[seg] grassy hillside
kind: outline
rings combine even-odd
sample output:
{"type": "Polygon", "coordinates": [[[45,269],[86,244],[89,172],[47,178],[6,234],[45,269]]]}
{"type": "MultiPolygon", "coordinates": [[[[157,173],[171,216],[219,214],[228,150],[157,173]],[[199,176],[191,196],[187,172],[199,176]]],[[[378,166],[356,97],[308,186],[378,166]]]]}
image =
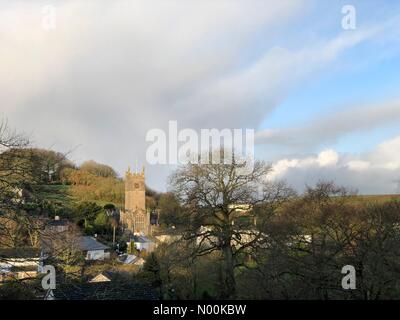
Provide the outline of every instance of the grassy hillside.
{"type": "Polygon", "coordinates": [[[372,203],[376,203],[380,204],[394,200],[400,200],[400,195],[358,195],[353,198],[355,202],[362,203],[368,202],[372,203]]]}
{"type": "MultiPolygon", "coordinates": [[[[92,193],[76,193],[75,188],[76,186],[57,184],[50,185],[40,185],[35,188],[37,193],[38,198],[42,201],[46,202],[53,210],[59,210],[65,208],[70,208],[83,201],[88,202],[93,202],[102,207],[107,204],[114,202],[108,201],[106,199],[100,199],[95,197],[91,197],[92,193]]],[[[113,203],[118,207],[121,203],[113,203]]],[[[79,190],[82,192],[82,189],[79,190]]]]}
{"type": "Polygon", "coordinates": [[[53,202],[55,202],[59,203],[63,205],[68,205],[72,200],[72,198],[69,191],[70,190],[70,186],[64,185],[40,185],[38,188],[38,196],[43,199],[53,202]]]}

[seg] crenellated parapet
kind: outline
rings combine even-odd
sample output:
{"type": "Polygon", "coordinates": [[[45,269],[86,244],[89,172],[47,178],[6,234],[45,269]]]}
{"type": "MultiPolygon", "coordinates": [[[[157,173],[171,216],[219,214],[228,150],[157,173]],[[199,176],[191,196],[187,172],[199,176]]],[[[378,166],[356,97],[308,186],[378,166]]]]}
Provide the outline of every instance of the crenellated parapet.
{"type": "Polygon", "coordinates": [[[145,171],[144,166],[140,172],[131,172],[130,168],[126,171],[125,176],[125,208],[124,213],[121,217],[121,222],[133,233],[139,233],[148,234],[150,229],[150,218],[148,213],[146,209],[145,194],[145,171]]]}

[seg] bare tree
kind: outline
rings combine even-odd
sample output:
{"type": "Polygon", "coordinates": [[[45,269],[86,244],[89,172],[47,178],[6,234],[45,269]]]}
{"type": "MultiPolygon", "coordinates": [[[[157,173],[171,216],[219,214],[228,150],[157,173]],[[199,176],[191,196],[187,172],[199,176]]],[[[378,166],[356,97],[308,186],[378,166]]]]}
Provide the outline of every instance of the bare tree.
{"type": "Polygon", "coordinates": [[[288,299],[363,299],[398,298],[399,274],[399,213],[400,204],[397,200],[381,203],[369,202],[365,199],[356,197],[353,192],[329,182],[320,182],[314,187],[308,187],[304,195],[283,204],[278,213],[260,227],[268,236],[268,246],[254,251],[255,268],[247,271],[241,279],[240,287],[242,292],[241,298],[288,299]],[[342,275],[341,270],[344,265],[351,265],[355,267],[357,275],[357,290],[343,290],[341,285],[342,275]]]}
{"type": "Polygon", "coordinates": [[[263,204],[273,208],[276,203],[293,195],[293,191],[282,184],[271,184],[267,179],[272,167],[261,161],[255,161],[253,171],[244,174],[239,170],[242,166],[238,161],[238,156],[227,159],[226,153],[221,150],[221,164],[190,164],[180,167],[171,177],[171,183],[172,190],[183,206],[188,222],[185,226],[184,239],[194,243],[193,256],[200,256],[218,252],[221,257],[221,275],[220,298],[234,298],[236,289],[235,276],[235,269],[243,264],[243,256],[249,253],[252,249],[265,244],[266,239],[265,234],[256,228],[255,223],[256,216],[261,213],[255,208],[263,204]]]}
{"type": "Polygon", "coordinates": [[[27,179],[27,164],[20,151],[23,148],[27,147],[29,143],[28,139],[23,135],[19,134],[9,129],[7,122],[4,121],[0,123],[0,202],[0,209],[6,205],[11,205],[10,200],[15,199],[15,196],[18,191],[18,187],[25,183],[27,179]]]}
{"type": "Polygon", "coordinates": [[[31,179],[29,172],[30,172],[30,165],[26,160],[26,155],[21,152],[22,149],[28,146],[29,142],[25,136],[17,133],[9,129],[7,122],[3,121],[0,125],[0,215],[7,215],[8,223],[3,225],[1,231],[6,232],[6,226],[12,226],[11,219],[17,224],[15,213],[20,211],[23,206],[23,190],[31,179]]]}
{"type": "MultiPolygon", "coordinates": [[[[38,248],[45,228],[45,220],[39,215],[44,204],[42,202],[34,186],[42,183],[41,176],[37,174],[36,161],[38,150],[29,148],[30,145],[29,140],[24,134],[20,134],[10,129],[6,121],[0,122],[0,248],[12,248],[25,247],[38,248]],[[39,211],[34,211],[31,207],[32,204],[38,205],[39,211]]],[[[65,161],[65,157],[57,153],[57,161],[65,161]]],[[[52,163],[57,166],[56,159],[52,163]]]]}

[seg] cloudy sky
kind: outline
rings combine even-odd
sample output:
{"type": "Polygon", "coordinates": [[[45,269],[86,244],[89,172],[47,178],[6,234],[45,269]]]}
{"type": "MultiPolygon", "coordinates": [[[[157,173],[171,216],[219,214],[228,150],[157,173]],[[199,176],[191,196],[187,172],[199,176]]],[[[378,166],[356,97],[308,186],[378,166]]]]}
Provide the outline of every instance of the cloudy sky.
{"type": "Polygon", "coordinates": [[[152,166],[146,163],[145,154],[149,143],[145,141],[146,132],[154,128],[167,128],[168,120],[177,120],[179,128],[254,128],[256,132],[256,157],[271,162],[274,169],[271,179],[285,179],[299,189],[322,178],[355,188],[364,194],[400,192],[400,39],[400,5],[399,1],[367,0],[327,1],[305,0],[255,1],[243,0],[145,0],[82,0],[10,1],[0,0],[0,118],[6,118],[11,126],[32,136],[35,145],[60,151],[74,150],[70,157],[78,163],[90,159],[111,165],[122,175],[129,165],[146,164],[148,186],[165,191],[167,177],[173,168],[169,166],[152,166]],[[342,7],[349,3],[356,9],[356,28],[348,30],[342,28],[342,7]]]}

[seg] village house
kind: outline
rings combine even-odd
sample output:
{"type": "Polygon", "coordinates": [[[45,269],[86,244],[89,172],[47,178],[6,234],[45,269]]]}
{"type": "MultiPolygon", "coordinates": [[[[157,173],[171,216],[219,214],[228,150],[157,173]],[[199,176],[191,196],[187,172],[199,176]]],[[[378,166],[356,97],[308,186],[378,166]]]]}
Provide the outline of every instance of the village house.
{"type": "Polygon", "coordinates": [[[133,280],[134,279],[128,281],[117,273],[107,271],[103,271],[90,279],[86,282],[77,282],[73,283],[69,282],[62,282],[57,285],[56,289],[52,290],[48,290],[44,297],[45,300],[127,300],[157,300],[159,298],[155,290],[148,284],[133,280]]]}
{"type": "Polygon", "coordinates": [[[131,265],[135,265],[141,268],[144,265],[145,261],[144,259],[135,255],[131,254],[123,254],[118,257],[118,261],[121,263],[131,265]]]}
{"type": "Polygon", "coordinates": [[[81,251],[83,255],[87,261],[98,260],[105,260],[110,259],[110,248],[103,244],[98,241],[94,237],[69,234],[69,232],[62,232],[60,233],[48,234],[44,237],[42,237],[42,254],[45,259],[55,256],[66,250],[70,250],[71,248],[75,248],[75,250],[81,251]]]}
{"type": "MultiPolygon", "coordinates": [[[[143,235],[135,235],[131,238],[131,242],[133,242],[136,249],[140,251],[144,250],[148,252],[150,252],[154,250],[156,246],[156,244],[154,241],[147,237],[143,235]]],[[[129,243],[128,241],[128,245],[129,247],[129,243]]]]}
{"type": "Polygon", "coordinates": [[[49,232],[53,232],[58,233],[68,231],[70,223],[67,219],[60,219],[60,217],[59,216],[55,216],[54,220],[49,221],[46,226],[46,228],[49,232]]]}
{"type": "Polygon", "coordinates": [[[95,283],[106,282],[110,282],[112,278],[112,274],[110,272],[104,271],[93,277],[90,281],[89,279],[89,283],[95,283]]]}
{"type": "Polygon", "coordinates": [[[26,248],[0,248],[0,283],[8,280],[17,279],[21,280],[35,278],[40,270],[41,262],[40,250],[35,248],[28,247],[26,248]]]}
{"type": "Polygon", "coordinates": [[[85,258],[87,260],[103,260],[110,259],[110,248],[96,240],[94,237],[88,236],[81,236],[78,240],[78,245],[80,249],[84,252],[85,258]]]}

